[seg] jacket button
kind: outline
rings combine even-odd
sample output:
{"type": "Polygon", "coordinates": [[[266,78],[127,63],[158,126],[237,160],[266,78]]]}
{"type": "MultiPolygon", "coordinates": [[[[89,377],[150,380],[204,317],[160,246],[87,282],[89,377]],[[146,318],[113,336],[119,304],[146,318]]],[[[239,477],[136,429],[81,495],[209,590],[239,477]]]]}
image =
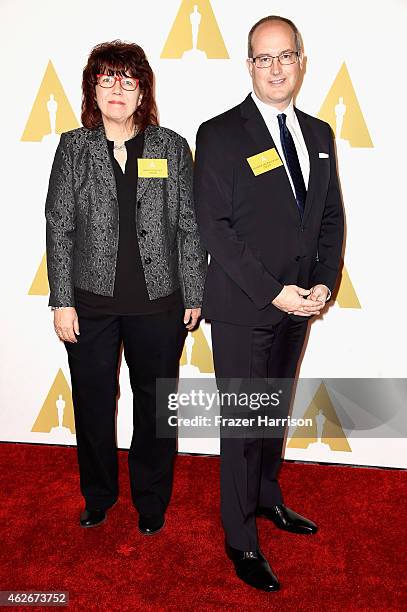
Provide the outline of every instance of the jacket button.
{"type": "Polygon", "coordinates": [[[295,262],[296,260],[297,262],[300,260],[300,256],[297,255],[295,258],[295,262]]]}
{"type": "Polygon", "coordinates": [[[301,233],[302,232],[304,232],[304,228],[302,225],[300,228],[301,233]]]}
{"type": "Polygon", "coordinates": [[[151,258],[147,257],[149,258],[146,258],[144,261],[146,265],[147,263],[147,265],[151,263],[151,258]]]}

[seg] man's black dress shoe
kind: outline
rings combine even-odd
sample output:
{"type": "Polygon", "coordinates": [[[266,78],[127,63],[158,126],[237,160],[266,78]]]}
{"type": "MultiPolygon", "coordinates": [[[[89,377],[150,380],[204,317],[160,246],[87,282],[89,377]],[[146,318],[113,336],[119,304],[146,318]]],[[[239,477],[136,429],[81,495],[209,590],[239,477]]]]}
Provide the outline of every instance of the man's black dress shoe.
{"type": "Polygon", "coordinates": [[[284,505],[277,505],[267,508],[263,507],[259,507],[256,514],[259,516],[264,517],[270,520],[280,529],[299,534],[314,534],[317,532],[318,528],[316,524],[310,520],[300,515],[284,505]]]}
{"type": "Polygon", "coordinates": [[[280,586],[279,581],[272,571],[267,561],[260,550],[254,551],[241,551],[233,548],[226,544],[226,551],[228,556],[234,564],[235,570],[238,577],[247,584],[257,589],[270,592],[279,590],[280,586]]]}
{"type": "Polygon", "coordinates": [[[81,514],[80,519],[80,525],[85,528],[92,527],[102,524],[106,519],[106,511],[101,509],[89,510],[85,509],[81,514]]]}
{"type": "Polygon", "coordinates": [[[140,515],[138,525],[139,531],[145,535],[153,535],[157,533],[164,527],[165,521],[165,515],[140,515]]]}

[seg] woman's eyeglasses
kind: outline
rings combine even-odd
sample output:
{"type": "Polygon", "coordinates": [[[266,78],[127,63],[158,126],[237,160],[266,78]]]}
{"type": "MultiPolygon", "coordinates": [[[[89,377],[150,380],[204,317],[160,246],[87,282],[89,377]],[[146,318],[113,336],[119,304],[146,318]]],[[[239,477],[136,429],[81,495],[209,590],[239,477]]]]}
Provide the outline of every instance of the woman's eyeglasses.
{"type": "Polygon", "coordinates": [[[131,77],[125,77],[103,74],[97,74],[97,84],[104,88],[112,88],[118,80],[121,88],[128,91],[132,91],[136,90],[139,84],[139,79],[131,77]]]}

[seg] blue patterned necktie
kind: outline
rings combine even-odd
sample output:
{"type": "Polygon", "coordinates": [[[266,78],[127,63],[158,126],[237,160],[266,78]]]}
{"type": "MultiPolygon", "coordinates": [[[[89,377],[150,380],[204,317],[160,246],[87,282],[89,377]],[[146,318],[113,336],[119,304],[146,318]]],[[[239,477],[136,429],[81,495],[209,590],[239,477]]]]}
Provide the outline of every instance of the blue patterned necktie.
{"type": "Polygon", "coordinates": [[[293,183],[296,196],[296,201],[302,219],[305,207],[306,195],[307,193],[303,176],[296,149],[292,136],[286,124],[286,115],[283,113],[277,115],[279,126],[281,143],[284,155],[291,177],[293,183]]]}

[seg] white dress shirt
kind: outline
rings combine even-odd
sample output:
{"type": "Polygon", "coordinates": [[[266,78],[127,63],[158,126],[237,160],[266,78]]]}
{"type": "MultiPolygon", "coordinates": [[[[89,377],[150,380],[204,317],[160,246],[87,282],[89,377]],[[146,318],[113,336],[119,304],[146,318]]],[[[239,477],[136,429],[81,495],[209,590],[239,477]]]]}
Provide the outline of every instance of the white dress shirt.
{"type": "Polygon", "coordinates": [[[286,116],[286,124],[293,138],[304,180],[306,188],[308,190],[308,185],[310,168],[308,151],[305,143],[297,117],[295,113],[292,100],[284,110],[280,110],[263,102],[252,91],[251,95],[261,114],[273,139],[280,157],[284,165],[295,197],[295,190],[283,151],[280,136],[280,132],[277,115],[284,113],[286,116]]]}

